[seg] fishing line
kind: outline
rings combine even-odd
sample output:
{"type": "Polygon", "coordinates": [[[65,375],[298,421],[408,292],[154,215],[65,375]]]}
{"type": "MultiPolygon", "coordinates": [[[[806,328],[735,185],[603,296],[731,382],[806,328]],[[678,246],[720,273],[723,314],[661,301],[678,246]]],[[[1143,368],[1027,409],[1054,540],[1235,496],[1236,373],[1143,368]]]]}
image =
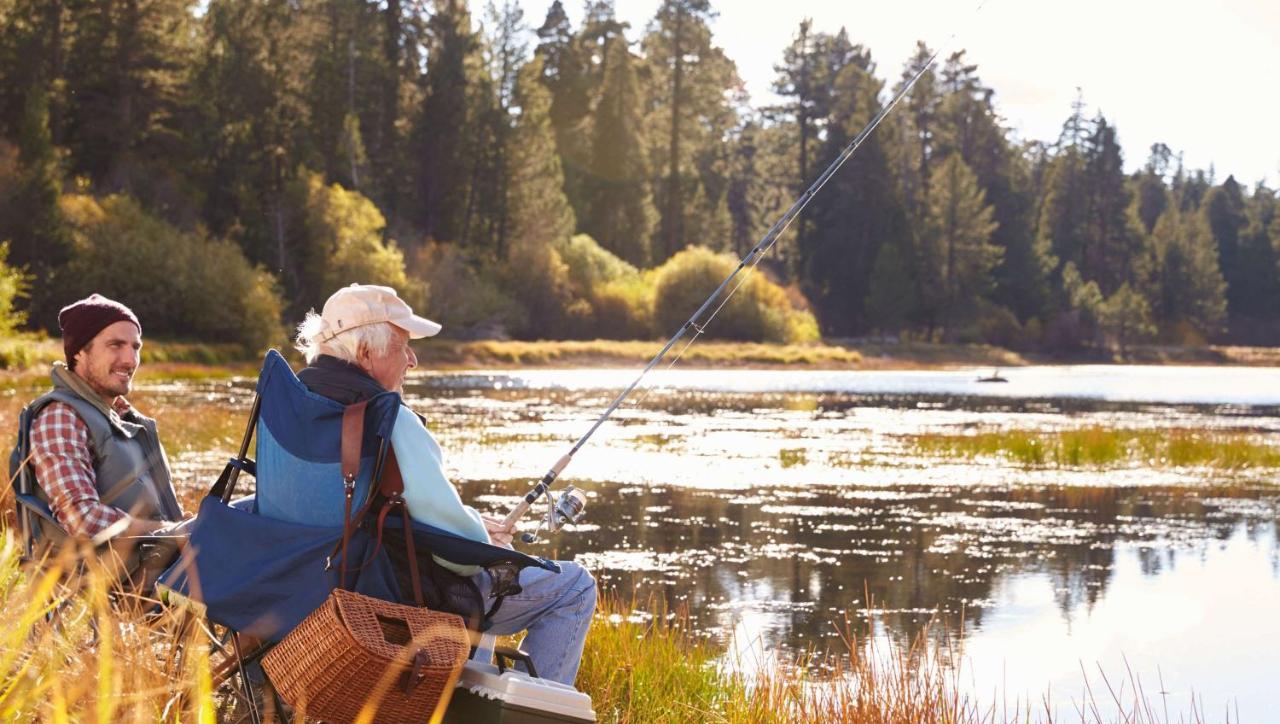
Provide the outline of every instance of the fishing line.
{"type": "MultiPolygon", "coordinates": [[[[775,223],[720,284],[644,367],[637,376],[606,408],[590,427],[508,514],[503,523],[504,529],[513,530],[516,523],[540,497],[547,496],[547,514],[534,534],[525,533],[521,539],[527,543],[535,542],[542,531],[554,532],[569,522],[575,522],[582,514],[586,502],[583,493],[569,486],[557,501],[548,491],[575,455],[678,342],[692,331],[691,335],[665,369],[670,370],[745,282],[767,252],[836,173],[898,104],[957,37],[957,32],[953,32],[862,129],[841,151],[825,170],[775,223]],[[702,316],[718,299],[718,304],[704,320],[702,316]],[[737,279],[727,294],[722,293],[737,279]]],[[[987,0],[982,0],[973,12],[975,16],[985,5],[987,0]]],[[[636,403],[647,398],[649,387],[636,403]]]]}

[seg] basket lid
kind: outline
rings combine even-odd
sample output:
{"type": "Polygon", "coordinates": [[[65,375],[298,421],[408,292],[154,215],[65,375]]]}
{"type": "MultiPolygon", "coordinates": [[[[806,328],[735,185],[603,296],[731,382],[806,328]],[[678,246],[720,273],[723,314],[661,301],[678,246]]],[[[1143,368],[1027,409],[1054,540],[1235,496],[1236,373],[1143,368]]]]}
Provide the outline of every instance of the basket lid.
{"type": "Polygon", "coordinates": [[[372,652],[389,659],[408,658],[405,648],[426,652],[430,665],[453,667],[464,656],[469,644],[464,625],[460,616],[385,601],[342,589],[334,589],[333,600],[339,619],[355,640],[372,652]]]}

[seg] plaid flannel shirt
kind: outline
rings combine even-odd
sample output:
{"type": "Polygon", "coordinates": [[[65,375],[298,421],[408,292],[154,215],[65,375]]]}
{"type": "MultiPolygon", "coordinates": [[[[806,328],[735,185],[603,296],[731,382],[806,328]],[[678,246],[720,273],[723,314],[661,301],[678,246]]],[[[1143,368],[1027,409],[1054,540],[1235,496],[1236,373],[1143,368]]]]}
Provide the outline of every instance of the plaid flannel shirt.
{"type": "MultiPolygon", "coordinates": [[[[41,487],[48,497],[54,516],[67,532],[74,537],[91,537],[127,515],[124,511],[101,502],[95,483],[96,479],[88,428],[70,405],[60,402],[51,402],[42,409],[33,422],[30,433],[31,464],[41,487]]],[[[113,404],[114,410],[123,415],[132,409],[123,397],[117,397],[113,404]]]]}

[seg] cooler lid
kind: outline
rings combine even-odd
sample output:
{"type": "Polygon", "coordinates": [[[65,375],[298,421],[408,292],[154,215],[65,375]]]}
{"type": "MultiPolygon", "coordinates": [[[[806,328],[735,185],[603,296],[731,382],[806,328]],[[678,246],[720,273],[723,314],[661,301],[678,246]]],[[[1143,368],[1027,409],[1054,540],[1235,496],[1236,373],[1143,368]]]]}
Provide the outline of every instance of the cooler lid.
{"type": "Polygon", "coordinates": [[[462,670],[457,686],[485,698],[500,700],[509,705],[536,711],[542,711],[586,722],[595,722],[596,718],[590,697],[571,686],[540,678],[533,678],[522,672],[509,669],[501,674],[494,664],[468,660],[462,670]]]}

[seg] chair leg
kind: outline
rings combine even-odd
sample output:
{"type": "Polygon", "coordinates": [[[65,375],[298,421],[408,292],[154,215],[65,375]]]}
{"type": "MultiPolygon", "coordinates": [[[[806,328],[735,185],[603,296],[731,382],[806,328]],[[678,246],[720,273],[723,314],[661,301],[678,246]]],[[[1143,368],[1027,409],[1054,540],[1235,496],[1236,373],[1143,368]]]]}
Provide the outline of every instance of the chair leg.
{"type": "Polygon", "coordinates": [[[232,642],[243,695],[245,697],[251,724],[262,724],[261,715],[258,709],[251,684],[245,666],[239,633],[232,632],[232,642]]]}

